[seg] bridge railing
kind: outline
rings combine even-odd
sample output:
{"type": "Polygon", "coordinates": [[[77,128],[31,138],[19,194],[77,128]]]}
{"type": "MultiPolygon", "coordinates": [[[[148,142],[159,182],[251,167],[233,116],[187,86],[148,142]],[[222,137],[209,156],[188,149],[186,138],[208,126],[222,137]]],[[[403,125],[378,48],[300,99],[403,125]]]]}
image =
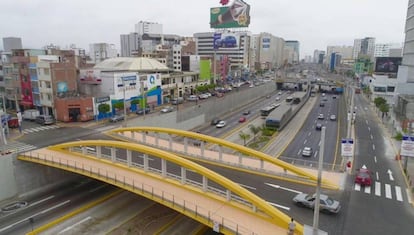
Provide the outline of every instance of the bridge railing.
{"type": "MultiPolygon", "coordinates": [[[[212,211],[191,202],[183,198],[178,197],[170,192],[165,191],[161,188],[157,188],[144,182],[140,181],[120,175],[113,171],[109,171],[98,167],[73,160],[69,160],[65,159],[64,161],[59,157],[51,155],[29,152],[29,154],[19,156],[19,159],[26,160],[70,171],[103,181],[136,193],[167,206],[180,212],[186,214],[191,214],[192,218],[201,221],[207,221],[207,224],[211,227],[217,224],[228,232],[234,234],[239,234],[258,235],[251,230],[251,229],[244,227],[237,223],[219,215],[212,211]]],[[[237,197],[237,200],[244,200],[237,197]]]]}

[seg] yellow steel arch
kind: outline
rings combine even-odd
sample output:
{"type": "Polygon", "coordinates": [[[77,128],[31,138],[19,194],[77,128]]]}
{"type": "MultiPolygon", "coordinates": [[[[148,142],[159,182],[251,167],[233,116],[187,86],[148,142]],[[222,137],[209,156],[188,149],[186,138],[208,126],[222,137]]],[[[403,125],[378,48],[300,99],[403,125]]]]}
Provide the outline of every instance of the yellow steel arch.
{"type": "MultiPolygon", "coordinates": [[[[48,147],[48,149],[67,153],[68,152],[67,148],[85,146],[97,146],[114,147],[143,153],[158,157],[192,170],[212,180],[251,203],[271,217],[271,222],[283,228],[287,228],[288,224],[290,221],[290,217],[271,205],[261,198],[244,188],[223,176],[196,163],[166,151],[139,144],[119,141],[105,140],[85,140],[81,141],[67,142],[48,147]]],[[[296,230],[301,234],[303,234],[303,226],[297,223],[296,230]]]]}
{"type": "MultiPolygon", "coordinates": [[[[135,127],[120,128],[108,131],[108,133],[120,133],[128,131],[148,132],[156,132],[165,133],[193,138],[205,141],[210,143],[214,143],[236,150],[240,152],[248,155],[268,162],[278,166],[291,172],[303,177],[310,179],[316,183],[317,181],[317,176],[307,172],[293,165],[276,158],[274,158],[262,152],[231,142],[218,138],[197,133],[189,131],[174,129],[170,128],[156,127],[146,127],[141,126],[135,127]]],[[[322,178],[322,183],[329,188],[338,189],[337,185],[322,178]]]]}

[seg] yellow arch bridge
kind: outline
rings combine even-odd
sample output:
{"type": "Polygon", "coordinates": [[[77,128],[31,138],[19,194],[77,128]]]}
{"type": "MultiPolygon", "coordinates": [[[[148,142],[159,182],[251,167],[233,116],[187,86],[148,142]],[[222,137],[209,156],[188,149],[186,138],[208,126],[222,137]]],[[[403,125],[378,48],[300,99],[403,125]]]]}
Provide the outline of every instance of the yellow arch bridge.
{"type": "MultiPolygon", "coordinates": [[[[194,162],[169,151],[137,143],[130,142],[103,140],[89,140],[64,143],[24,153],[20,155],[18,159],[37,163],[73,172],[106,182],[150,199],[171,208],[208,226],[218,229],[225,234],[286,234],[286,229],[291,218],[256,195],[230,180],[194,162]]],[[[212,137],[191,132],[164,128],[145,127],[119,129],[112,131],[111,135],[118,135],[131,140],[134,138],[148,141],[152,140],[161,146],[166,137],[169,149],[173,148],[175,143],[171,143],[172,134],[184,139],[191,138],[225,146],[249,155],[248,158],[255,157],[268,164],[272,164],[292,172],[309,181],[316,180],[314,176],[295,167],[254,150],[212,137]]],[[[296,234],[303,234],[303,226],[297,223],[296,234]]],[[[189,152],[193,147],[182,145],[189,152]]],[[[198,149],[207,153],[212,150],[198,149]]],[[[221,151],[222,159],[227,158],[221,151]]]]}

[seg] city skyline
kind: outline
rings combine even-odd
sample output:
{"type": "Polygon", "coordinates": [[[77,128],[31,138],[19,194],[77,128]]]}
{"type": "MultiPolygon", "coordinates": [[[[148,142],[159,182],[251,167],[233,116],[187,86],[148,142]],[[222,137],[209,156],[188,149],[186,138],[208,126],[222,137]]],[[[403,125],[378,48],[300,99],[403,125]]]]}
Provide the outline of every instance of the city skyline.
{"type": "MultiPolygon", "coordinates": [[[[133,32],[135,24],[141,21],[155,22],[163,25],[164,34],[176,34],[180,36],[191,36],[195,33],[202,32],[211,32],[209,21],[209,14],[210,8],[220,6],[219,0],[199,1],[179,1],[169,2],[157,0],[142,4],[138,2],[126,0],[104,3],[93,0],[84,2],[76,1],[67,2],[63,1],[50,2],[43,0],[34,1],[6,2],[2,4],[4,13],[0,17],[0,30],[4,37],[22,37],[23,48],[39,48],[51,44],[58,45],[63,49],[74,43],[78,47],[88,50],[89,44],[101,42],[115,44],[119,53],[120,50],[120,35],[133,32]]],[[[339,1],[318,0],[311,3],[303,0],[297,1],[293,4],[283,0],[254,2],[245,0],[250,5],[251,25],[247,28],[240,29],[256,34],[267,32],[287,40],[298,40],[300,44],[300,57],[303,58],[307,55],[313,55],[314,49],[325,50],[328,45],[353,45],[354,38],[375,37],[377,43],[400,43],[404,41],[404,31],[408,0],[398,1],[392,4],[384,0],[367,0],[362,2],[357,0],[339,1]]],[[[1,41],[0,48],[4,48],[1,41]]]]}

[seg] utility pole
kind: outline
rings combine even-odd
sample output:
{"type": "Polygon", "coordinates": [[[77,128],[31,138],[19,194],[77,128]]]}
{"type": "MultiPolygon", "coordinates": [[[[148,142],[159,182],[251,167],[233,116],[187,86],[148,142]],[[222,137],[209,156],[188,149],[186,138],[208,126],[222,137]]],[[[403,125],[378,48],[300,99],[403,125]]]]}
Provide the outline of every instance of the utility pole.
{"type": "Polygon", "coordinates": [[[313,235],[317,235],[318,233],[319,218],[320,198],[321,184],[322,178],[322,174],[323,160],[324,154],[325,136],[326,128],[327,127],[323,126],[321,132],[321,142],[319,155],[318,170],[318,175],[316,193],[315,203],[314,208],[313,229],[313,235]]]}

